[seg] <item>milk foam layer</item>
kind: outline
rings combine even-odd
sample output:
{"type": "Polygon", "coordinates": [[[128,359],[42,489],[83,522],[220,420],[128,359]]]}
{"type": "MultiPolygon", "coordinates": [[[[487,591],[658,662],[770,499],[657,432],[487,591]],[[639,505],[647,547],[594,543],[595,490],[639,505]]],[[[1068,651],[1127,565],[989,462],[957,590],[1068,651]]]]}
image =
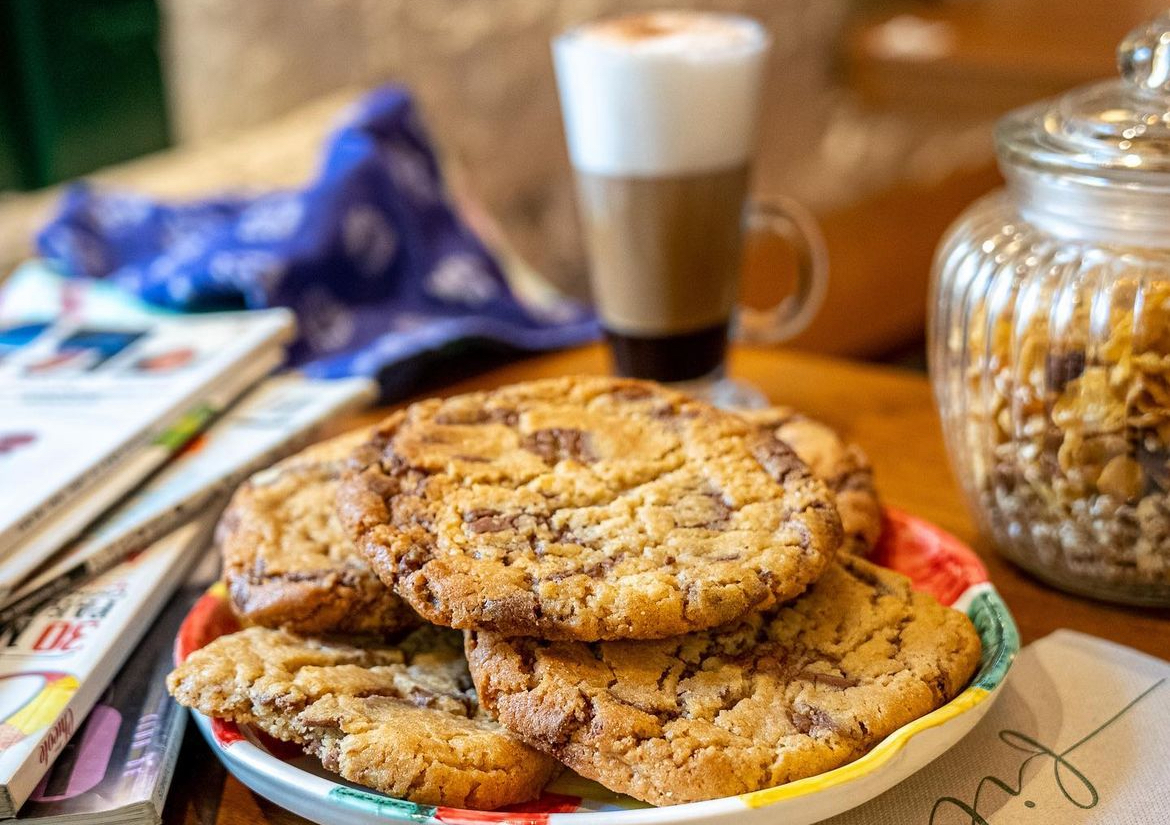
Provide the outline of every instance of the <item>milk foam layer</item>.
{"type": "Polygon", "coordinates": [[[588,173],[616,176],[654,176],[699,173],[745,165],[752,149],[761,76],[770,38],[759,24],[744,17],[696,12],[653,12],[591,23],[567,32],[554,42],[554,58],[570,153],[575,167],[588,173]]]}

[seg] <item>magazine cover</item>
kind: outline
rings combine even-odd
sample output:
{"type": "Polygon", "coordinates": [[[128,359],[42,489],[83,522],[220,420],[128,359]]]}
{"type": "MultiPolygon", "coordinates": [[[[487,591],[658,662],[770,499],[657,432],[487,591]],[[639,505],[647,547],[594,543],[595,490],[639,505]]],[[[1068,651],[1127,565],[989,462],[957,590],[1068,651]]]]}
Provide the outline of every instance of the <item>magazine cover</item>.
{"type": "MultiPolygon", "coordinates": [[[[364,406],[374,399],[377,385],[367,379],[311,380],[293,374],[268,380],[249,393],[202,434],[190,442],[176,458],[115,509],[87,530],[82,538],[59,551],[14,592],[0,602],[0,624],[30,610],[62,590],[101,572],[121,560],[127,553],[154,540],[198,513],[209,500],[230,492],[248,476],[307,443],[318,426],[335,415],[364,406]]],[[[12,566],[0,562],[0,581],[4,581],[12,566]]]]}
{"type": "Polygon", "coordinates": [[[182,442],[251,384],[275,367],[293,328],[292,314],[282,310],[179,316],[128,314],[125,318],[103,317],[99,322],[76,310],[59,316],[37,314],[41,305],[29,296],[63,288],[46,273],[17,278],[0,292],[0,499],[7,504],[0,516],[0,558],[19,556],[24,564],[41,562],[101,507],[109,505],[172,455],[182,442]]]}
{"type": "Polygon", "coordinates": [[[86,585],[63,594],[36,613],[9,624],[0,635],[0,817],[11,817],[40,781],[198,555],[214,524],[210,512],[207,519],[187,525],[86,585]]]}
{"type": "Polygon", "coordinates": [[[71,499],[66,506],[48,516],[9,548],[0,545],[0,598],[25,581],[35,569],[70,540],[80,535],[85,528],[170,459],[242,393],[280,366],[284,358],[283,348],[271,347],[257,353],[239,370],[223,376],[195,406],[165,430],[153,436],[146,445],[124,452],[96,487],[89,478],[81,489],[86,491],[71,499]]]}
{"type": "Polygon", "coordinates": [[[168,696],[165,680],[173,665],[173,644],[181,623],[193,602],[216,580],[219,563],[217,554],[206,552],[92,710],[18,814],[18,819],[49,823],[82,821],[86,822],[159,823],[179,752],[188,713],[168,696]]]}

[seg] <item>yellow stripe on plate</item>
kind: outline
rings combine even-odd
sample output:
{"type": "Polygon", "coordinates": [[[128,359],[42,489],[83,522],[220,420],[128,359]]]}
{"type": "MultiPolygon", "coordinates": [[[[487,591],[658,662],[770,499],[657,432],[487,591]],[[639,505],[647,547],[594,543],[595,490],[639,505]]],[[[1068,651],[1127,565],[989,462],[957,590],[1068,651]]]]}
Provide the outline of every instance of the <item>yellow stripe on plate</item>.
{"type": "Polygon", "coordinates": [[[927,729],[941,725],[969,711],[986,699],[990,692],[980,687],[970,687],[946,705],[900,728],[881,742],[872,750],[858,760],[828,772],[785,784],[777,787],[740,795],[739,799],[750,808],[760,808],[788,799],[824,790],[859,778],[876,770],[887,762],[914,736],[927,729]]]}

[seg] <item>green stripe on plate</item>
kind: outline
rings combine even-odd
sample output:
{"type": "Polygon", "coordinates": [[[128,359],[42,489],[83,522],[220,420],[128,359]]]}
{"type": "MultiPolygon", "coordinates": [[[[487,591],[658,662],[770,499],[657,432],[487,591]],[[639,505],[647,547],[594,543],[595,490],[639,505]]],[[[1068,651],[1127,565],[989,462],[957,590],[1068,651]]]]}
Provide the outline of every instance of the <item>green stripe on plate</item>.
{"type": "Polygon", "coordinates": [[[983,645],[983,659],[971,686],[982,688],[989,691],[994,690],[1003,680],[1020,646],[1019,632],[1011,615],[1002,599],[995,590],[989,588],[976,594],[967,608],[967,614],[975,626],[983,645]]]}
{"type": "Polygon", "coordinates": [[[349,807],[390,819],[406,822],[422,823],[431,822],[437,809],[432,806],[421,805],[352,788],[338,786],[329,791],[329,798],[349,807]]]}

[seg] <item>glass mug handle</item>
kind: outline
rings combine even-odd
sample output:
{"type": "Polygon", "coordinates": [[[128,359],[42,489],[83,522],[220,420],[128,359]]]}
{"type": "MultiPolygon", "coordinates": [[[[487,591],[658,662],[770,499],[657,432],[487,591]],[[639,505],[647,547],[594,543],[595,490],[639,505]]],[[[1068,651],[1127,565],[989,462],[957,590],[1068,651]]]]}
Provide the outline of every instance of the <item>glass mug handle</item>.
{"type": "Polygon", "coordinates": [[[741,342],[757,344],[774,344],[791,338],[803,331],[822,306],[827,292],[828,278],[827,251],[824,239],[812,214],[797,202],[787,197],[774,196],[749,204],[745,224],[750,234],[763,233],[785,240],[795,251],[798,259],[796,290],[773,307],[764,310],[743,306],[739,308],[736,323],[735,338],[741,342]]]}

